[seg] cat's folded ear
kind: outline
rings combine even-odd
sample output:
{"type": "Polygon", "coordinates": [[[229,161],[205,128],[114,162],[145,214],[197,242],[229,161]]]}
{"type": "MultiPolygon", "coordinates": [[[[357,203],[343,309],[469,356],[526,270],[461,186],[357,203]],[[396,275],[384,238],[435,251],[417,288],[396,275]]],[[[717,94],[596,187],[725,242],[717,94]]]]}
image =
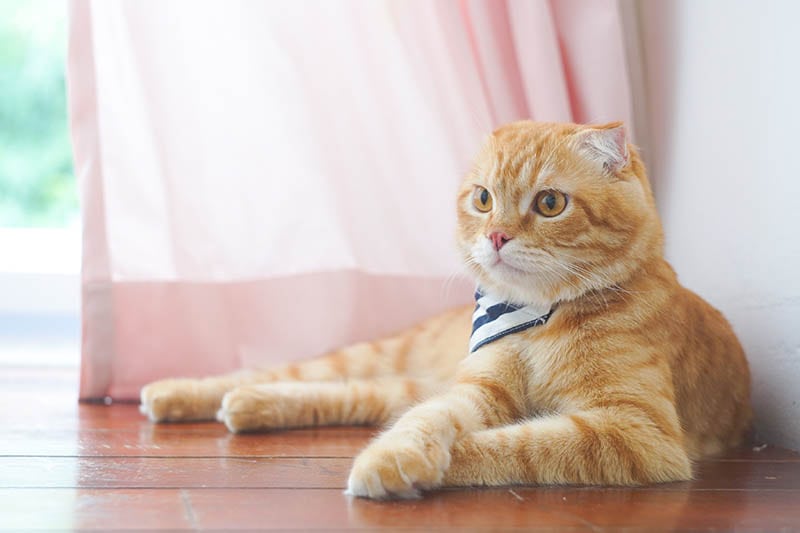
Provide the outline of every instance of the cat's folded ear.
{"type": "Polygon", "coordinates": [[[595,163],[605,171],[613,174],[625,167],[629,161],[629,153],[627,143],[627,135],[622,122],[614,122],[600,126],[595,126],[581,130],[575,134],[577,151],[587,159],[595,163]]]}

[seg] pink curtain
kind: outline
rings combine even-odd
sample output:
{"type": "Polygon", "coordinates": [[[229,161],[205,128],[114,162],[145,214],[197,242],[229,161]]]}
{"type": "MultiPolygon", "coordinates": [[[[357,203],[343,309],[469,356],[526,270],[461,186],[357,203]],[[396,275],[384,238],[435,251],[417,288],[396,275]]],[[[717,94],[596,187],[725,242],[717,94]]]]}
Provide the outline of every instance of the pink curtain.
{"type": "Polygon", "coordinates": [[[462,276],[454,248],[454,192],[482,138],[496,125],[518,119],[590,121],[630,120],[630,100],[618,6],[615,0],[399,1],[387,0],[254,2],[227,0],[72,0],[68,78],[76,171],[80,182],[84,217],[82,398],[134,398],[144,382],[171,375],[197,376],[312,356],[341,345],[387,333],[471,298],[471,282],[462,276]]]}

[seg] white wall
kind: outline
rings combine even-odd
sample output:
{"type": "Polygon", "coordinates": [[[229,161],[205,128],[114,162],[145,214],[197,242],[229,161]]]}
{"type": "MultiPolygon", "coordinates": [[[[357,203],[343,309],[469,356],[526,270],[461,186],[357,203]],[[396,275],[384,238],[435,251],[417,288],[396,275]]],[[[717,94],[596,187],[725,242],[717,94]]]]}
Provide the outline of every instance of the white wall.
{"type": "Polygon", "coordinates": [[[644,93],[649,123],[646,156],[667,236],[667,255],[683,282],[722,310],[733,324],[746,350],[752,369],[757,428],[761,439],[784,446],[800,449],[800,180],[800,25],[800,1],[674,0],[670,1],[644,1],[637,4],[644,73],[644,93]]]}

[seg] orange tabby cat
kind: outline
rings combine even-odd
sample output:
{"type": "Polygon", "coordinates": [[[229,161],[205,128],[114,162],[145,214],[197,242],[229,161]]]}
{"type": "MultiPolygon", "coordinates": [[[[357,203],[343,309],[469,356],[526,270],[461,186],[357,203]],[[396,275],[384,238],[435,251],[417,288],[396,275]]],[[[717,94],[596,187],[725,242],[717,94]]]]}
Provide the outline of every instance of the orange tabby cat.
{"type": "Polygon", "coordinates": [[[416,496],[422,490],[445,486],[563,483],[633,485],[691,478],[691,461],[739,444],[750,426],[749,371],[741,346],[723,316],[698,296],[681,286],[663,256],[662,229],[642,162],[618,123],[598,126],[525,122],[503,126],[490,137],[458,194],[458,246],[479,283],[478,307],[453,310],[396,336],[343,349],[325,357],[264,372],[243,373],[200,380],[165,380],[149,385],[142,390],[142,411],[157,421],[220,418],[233,432],[317,425],[382,423],[404,414],[356,458],[348,483],[348,493],[375,498],[416,496]]]}

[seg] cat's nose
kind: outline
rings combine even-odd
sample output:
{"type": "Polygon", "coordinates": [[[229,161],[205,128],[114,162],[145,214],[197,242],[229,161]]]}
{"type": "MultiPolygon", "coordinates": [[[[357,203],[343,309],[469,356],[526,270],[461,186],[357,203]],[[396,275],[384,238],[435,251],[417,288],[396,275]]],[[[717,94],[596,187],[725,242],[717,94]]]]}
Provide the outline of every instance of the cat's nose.
{"type": "Polygon", "coordinates": [[[488,237],[492,242],[495,250],[498,251],[512,238],[507,233],[496,231],[489,234],[488,237]]]}

